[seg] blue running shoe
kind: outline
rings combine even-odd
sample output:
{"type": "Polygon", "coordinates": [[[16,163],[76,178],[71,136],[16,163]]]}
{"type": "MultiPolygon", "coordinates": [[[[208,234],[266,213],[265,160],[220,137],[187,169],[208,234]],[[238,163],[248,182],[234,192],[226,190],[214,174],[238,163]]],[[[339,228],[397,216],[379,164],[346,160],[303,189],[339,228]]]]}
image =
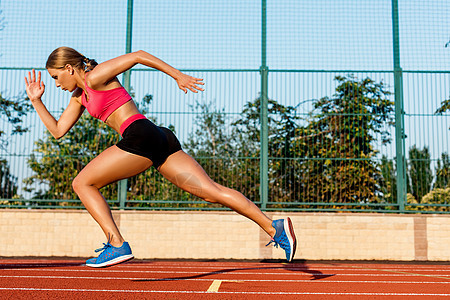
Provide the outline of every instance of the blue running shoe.
{"type": "Polygon", "coordinates": [[[296,239],[293,228],[290,218],[285,218],[287,219],[273,220],[272,225],[276,230],[276,234],[272,239],[266,246],[271,245],[269,244],[274,243],[274,246],[278,248],[278,246],[285,250],[287,262],[291,262],[295,254],[296,248],[296,239]]]}
{"type": "Polygon", "coordinates": [[[128,243],[125,241],[121,247],[116,247],[112,246],[109,242],[105,243],[107,244],[103,243],[104,247],[94,251],[97,252],[104,251],[96,258],[91,258],[86,261],[86,266],[99,268],[102,267],[106,267],[118,264],[134,258],[130,247],[128,243]]]}

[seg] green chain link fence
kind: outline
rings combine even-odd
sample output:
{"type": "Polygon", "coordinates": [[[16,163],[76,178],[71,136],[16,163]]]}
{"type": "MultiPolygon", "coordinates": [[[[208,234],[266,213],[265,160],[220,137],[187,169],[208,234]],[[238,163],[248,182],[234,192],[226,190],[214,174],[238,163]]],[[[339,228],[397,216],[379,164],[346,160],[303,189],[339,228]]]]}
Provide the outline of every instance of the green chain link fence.
{"type": "MultiPolygon", "coordinates": [[[[13,1],[0,2],[0,88],[2,107],[0,114],[0,208],[83,208],[71,187],[71,180],[98,153],[117,142],[120,137],[98,121],[85,115],[65,137],[57,141],[51,138],[25,99],[23,77],[32,67],[42,71],[46,89],[44,103],[57,118],[67,103],[68,95],[57,89],[42,66],[51,50],[63,45],[70,46],[100,62],[128,52],[144,49],[193,76],[205,78],[206,92],[184,95],[169,76],[138,65],[123,76],[122,83],[132,94],[140,109],[156,123],[172,128],[182,142],[184,150],[196,158],[215,181],[240,191],[264,210],[441,213],[450,212],[450,170],[448,129],[450,62],[449,1],[392,0],[376,1],[341,0],[298,1],[290,0],[266,1],[142,1],[13,1]]],[[[152,169],[137,176],[103,188],[102,193],[114,209],[223,209],[180,191],[152,169]]]]}

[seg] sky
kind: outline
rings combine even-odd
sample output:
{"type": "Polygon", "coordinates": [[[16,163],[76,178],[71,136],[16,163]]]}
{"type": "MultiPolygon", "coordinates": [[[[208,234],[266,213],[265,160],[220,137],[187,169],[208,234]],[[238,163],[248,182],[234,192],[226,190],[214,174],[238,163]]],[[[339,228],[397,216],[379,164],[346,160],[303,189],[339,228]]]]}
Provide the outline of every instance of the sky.
{"type": "MultiPolygon", "coordinates": [[[[382,70],[392,68],[392,52],[391,3],[387,0],[319,0],[315,1],[295,0],[267,0],[267,65],[272,68],[281,69],[382,70]]],[[[143,49],[162,57],[180,68],[195,69],[250,69],[259,68],[261,61],[261,0],[234,0],[222,1],[200,0],[134,0],[133,50],[143,49]]],[[[127,0],[100,0],[96,1],[78,0],[2,0],[0,5],[5,21],[5,27],[1,35],[2,41],[0,62],[2,66],[41,66],[50,52],[60,45],[69,45],[101,61],[124,53],[127,0]]],[[[444,46],[450,39],[448,14],[450,4],[444,0],[399,0],[402,67],[409,70],[449,70],[448,51],[444,46]]]]}
{"type": "MultiPolygon", "coordinates": [[[[245,103],[258,97],[260,78],[258,70],[262,62],[261,41],[261,1],[247,0],[208,1],[204,0],[134,0],[132,50],[146,50],[175,67],[205,79],[206,89],[205,93],[184,95],[166,75],[154,72],[135,71],[132,76],[132,85],[138,100],[146,94],[152,94],[155,100],[149,108],[161,124],[175,124],[180,139],[186,139],[193,128],[191,108],[197,102],[213,102],[217,109],[223,109],[232,116],[240,112],[245,103]],[[206,70],[222,70],[222,72],[212,72],[206,70]]],[[[296,106],[299,102],[298,113],[306,113],[311,109],[310,100],[332,95],[335,87],[334,76],[353,72],[360,78],[367,76],[387,83],[393,92],[394,81],[391,73],[393,60],[391,2],[387,0],[267,0],[267,65],[271,71],[269,78],[269,96],[283,104],[296,106]]],[[[103,61],[125,53],[127,14],[127,0],[1,0],[0,6],[3,29],[0,33],[0,93],[5,96],[14,97],[24,92],[23,77],[27,68],[43,68],[50,52],[61,45],[74,47],[86,56],[103,61]],[[20,70],[10,70],[6,68],[24,68],[20,70]]],[[[442,101],[450,97],[450,47],[444,47],[450,39],[450,0],[399,0],[401,66],[404,71],[404,101],[406,129],[406,149],[413,145],[429,147],[434,159],[449,151],[448,128],[448,116],[438,117],[432,115],[442,101]],[[415,71],[437,71],[441,73],[423,74],[415,71]]],[[[31,129],[31,133],[12,139],[8,151],[0,150],[0,155],[15,154],[20,155],[13,167],[19,174],[27,174],[26,168],[20,161],[33,150],[33,141],[42,136],[45,129],[34,114],[25,119],[31,129]]],[[[56,115],[67,104],[68,94],[56,89],[52,80],[45,72],[42,77],[46,85],[45,103],[56,115]]],[[[393,145],[380,148],[381,153],[393,158],[395,151],[393,145]]]]}

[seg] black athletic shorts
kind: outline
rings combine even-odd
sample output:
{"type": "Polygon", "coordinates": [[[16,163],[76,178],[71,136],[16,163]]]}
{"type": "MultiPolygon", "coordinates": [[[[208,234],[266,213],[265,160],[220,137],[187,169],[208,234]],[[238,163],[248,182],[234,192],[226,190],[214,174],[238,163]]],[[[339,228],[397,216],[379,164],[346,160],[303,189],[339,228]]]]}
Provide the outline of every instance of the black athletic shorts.
{"type": "Polygon", "coordinates": [[[163,164],[170,155],[182,149],[179,141],[172,131],[164,127],[160,127],[156,125],[148,119],[139,119],[130,124],[124,131],[122,135],[122,139],[116,145],[121,149],[128,152],[148,158],[153,162],[153,166],[157,168],[163,164]]]}

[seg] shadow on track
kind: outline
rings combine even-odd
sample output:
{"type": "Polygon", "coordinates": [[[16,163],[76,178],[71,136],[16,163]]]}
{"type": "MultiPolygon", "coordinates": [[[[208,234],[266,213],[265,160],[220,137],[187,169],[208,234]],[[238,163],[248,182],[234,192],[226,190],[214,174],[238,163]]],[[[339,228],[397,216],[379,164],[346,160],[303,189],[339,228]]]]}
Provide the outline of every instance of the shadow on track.
{"type": "Polygon", "coordinates": [[[283,268],[283,269],[294,272],[301,272],[311,274],[312,278],[311,280],[318,280],[330,277],[337,275],[335,274],[325,274],[318,270],[310,269],[308,265],[306,260],[294,260],[294,261],[290,263],[286,263],[282,260],[268,259],[260,261],[263,263],[271,263],[282,264],[283,268]]]}
{"type": "Polygon", "coordinates": [[[84,262],[57,262],[53,263],[51,262],[47,263],[43,262],[27,263],[1,263],[0,261],[0,270],[11,269],[20,269],[41,268],[47,268],[62,267],[66,267],[81,266],[85,265],[84,262]]]}
{"type": "Polygon", "coordinates": [[[318,280],[334,276],[337,274],[325,274],[320,271],[311,269],[308,266],[305,260],[295,260],[290,263],[286,263],[282,260],[262,260],[261,263],[270,264],[277,264],[277,266],[270,267],[266,266],[259,267],[237,268],[227,268],[218,270],[195,275],[164,278],[138,279],[131,281],[138,282],[148,282],[169,281],[173,281],[195,279],[202,278],[213,275],[224,274],[242,271],[261,270],[287,270],[291,272],[306,273],[312,276],[311,280],[318,280]]]}

